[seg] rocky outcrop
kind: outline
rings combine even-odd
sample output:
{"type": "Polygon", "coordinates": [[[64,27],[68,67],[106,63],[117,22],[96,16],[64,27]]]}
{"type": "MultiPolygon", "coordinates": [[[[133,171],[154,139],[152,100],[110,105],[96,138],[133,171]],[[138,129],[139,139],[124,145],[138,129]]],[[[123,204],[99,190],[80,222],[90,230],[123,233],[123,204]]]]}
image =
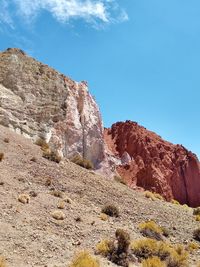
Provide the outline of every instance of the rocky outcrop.
{"type": "Polygon", "coordinates": [[[159,136],[134,122],[128,121],[124,122],[120,122],[112,125],[111,129],[105,129],[104,133],[106,144],[115,157],[123,159],[120,166],[119,164],[116,168],[119,174],[124,177],[131,187],[141,187],[145,189],[157,192],[164,196],[168,200],[175,199],[183,204],[185,203],[194,207],[200,205],[200,167],[198,159],[192,152],[190,152],[180,145],[174,145],[164,140],[159,136]]]}
{"type": "Polygon", "coordinates": [[[0,53],[0,124],[8,127],[18,133],[35,140],[39,137],[44,139],[50,144],[51,148],[55,150],[61,155],[69,158],[78,153],[85,158],[93,162],[96,169],[105,157],[104,147],[102,122],[98,106],[89,92],[86,82],[76,82],[45,65],[26,55],[22,50],[16,49],[8,49],[4,52],[0,53]]]}

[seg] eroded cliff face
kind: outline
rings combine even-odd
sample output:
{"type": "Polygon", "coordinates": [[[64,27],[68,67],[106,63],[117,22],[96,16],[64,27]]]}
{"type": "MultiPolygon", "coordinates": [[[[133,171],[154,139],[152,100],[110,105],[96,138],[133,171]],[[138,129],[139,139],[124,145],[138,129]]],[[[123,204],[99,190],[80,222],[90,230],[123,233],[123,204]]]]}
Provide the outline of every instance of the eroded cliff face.
{"type": "Polygon", "coordinates": [[[104,136],[108,147],[115,157],[121,158],[121,165],[116,166],[118,173],[123,176],[131,187],[141,187],[145,189],[157,192],[164,196],[168,200],[175,199],[183,204],[185,203],[194,207],[200,205],[200,166],[197,157],[180,145],[174,145],[165,141],[159,136],[138,125],[137,123],[129,121],[121,122],[112,125],[111,129],[105,129],[104,136]]]}
{"type": "Polygon", "coordinates": [[[22,51],[18,49],[8,49],[0,55],[0,124],[5,126],[25,136],[35,140],[39,137],[45,139],[50,145],[54,149],[61,155],[70,158],[78,153],[82,156],[92,161],[96,169],[105,157],[102,122],[98,106],[89,92],[86,82],[76,82],[45,65],[28,56],[22,51]]]}

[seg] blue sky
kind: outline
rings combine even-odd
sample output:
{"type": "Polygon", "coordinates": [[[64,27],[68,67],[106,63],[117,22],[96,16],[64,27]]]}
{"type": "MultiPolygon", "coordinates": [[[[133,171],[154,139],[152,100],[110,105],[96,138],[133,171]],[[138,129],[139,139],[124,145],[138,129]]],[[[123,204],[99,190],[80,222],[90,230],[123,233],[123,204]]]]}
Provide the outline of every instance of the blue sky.
{"type": "Polygon", "coordinates": [[[129,119],[135,121],[160,135],[165,139],[175,143],[179,143],[196,153],[200,157],[200,35],[200,0],[95,0],[0,0],[0,51],[10,47],[19,47],[34,57],[78,81],[84,80],[88,81],[91,93],[95,96],[101,110],[105,127],[109,126],[115,122],[129,119]]]}

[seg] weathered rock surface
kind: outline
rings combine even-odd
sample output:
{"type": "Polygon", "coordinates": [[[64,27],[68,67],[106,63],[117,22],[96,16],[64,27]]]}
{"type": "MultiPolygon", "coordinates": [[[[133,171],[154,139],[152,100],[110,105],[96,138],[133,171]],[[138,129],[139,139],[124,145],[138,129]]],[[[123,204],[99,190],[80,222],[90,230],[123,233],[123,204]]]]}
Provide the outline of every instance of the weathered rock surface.
{"type": "Polygon", "coordinates": [[[104,147],[102,122],[99,109],[93,98],[88,91],[86,82],[76,82],[45,65],[28,56],[22,50],[11,48],[0,54],[0,124],[10,128],[16,132],[35,140],[39,137],[44,138],[51,146],[55,150],[61,155],[69,158],[78,153],[82,156],[92,161],[97,169],[99,164],[104,158],[104,147]]]}
{"type": "Polygon", "coordinates": [[[185,203],[191,206],[200,206],[200,166],[197,156],[180,145],[174,145],[164,140],[159,136],[134,122],[127,121],[125,122],[119,122],[111,126],[111,129],[105,129],[104,136],[108,147],[113,154],[115,156],[122,159],[122,164],[116,167],[119,174],[124,177],[131,187],[141,187],[145,189],[157,192],[164,196],[167,200],[171,200],[173,198],[183,204],[185,203]]]}

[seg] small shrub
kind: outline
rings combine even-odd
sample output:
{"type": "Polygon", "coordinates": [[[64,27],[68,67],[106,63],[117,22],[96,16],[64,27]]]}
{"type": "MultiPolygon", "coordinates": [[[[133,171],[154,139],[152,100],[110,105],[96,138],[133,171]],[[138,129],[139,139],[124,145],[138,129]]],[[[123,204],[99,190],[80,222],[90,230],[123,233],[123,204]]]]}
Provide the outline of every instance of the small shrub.
{"type": "Polygon", "coordinates": [[[54,219],[59,220],[64,220],[65,219],[65,215],[62,211],[58,210],[56,210],[51,213],[51,214],[54,219]]]}
{"type": "Polygon", "coordinates": [[[200,228],[199,228],[195,230],[194,229],[193,235],[194,239],[198,241],[200,241],[200,228]]]}
{"type": "Polygon", "coordinates": [[[200,215],[196,215],[195,218],[196,221],[200,221],[200,215]]]}
{"type": "Polygon", "coordinates": [[[172,198],[171,203],[176,205],[180,205],[180,204],[177,200],[173,199],[172,198]]]}
{"type": "Polygon", "coordinates": [[[200,207],[196,207],[198,208],[194,208],[193,211],[193,215],[200,215],[200,207]]]}
{"type": "Polygon", "coordinates": [[[65,207],[65,202],[63,201],[59,201],[57,205],[57,208],[60,209],[64,209],[65,207]]]}
{"type": "Polygon", "coordinates": [[[123,179],[125,178],[120,177],[122,176],[115,175],[114,178],[115,181],[124,185],[127,185],[127,182],[123,179]]]}
{"type": "Polygon", "coordinates": [[[142,267],[166,267],[166,264],[157,257],[152,257],[147,259],[146,259],[142,261],[142,267]]]}
{"type": "Polygon", "coordinates": [[[2,140],[6,143],[9,143],[9,138],[4,138],[4,140],[2,140]]]}
{"type": "Polygon", "coordinates": [[[162,240],[163,239],[162,235],[163,233],[163,229],[159,226],[153,221],[148,221],[146,222],[140,223],[139,226],[140,231],[144,236],[158,240],[162,240]]]}
{"type": "Polygon", "coordinates": [[[45,140],[41,138],[38,138],[35,143],[36,145],[40,146],[43,151],[46,151],[50,149],[49,146],[45,140]]]}
{"type": "Polygon", "coordinates": [[[108,220],[108,215],[104,213],[101,213],[99,217],[101,220],[106,221],[108,220]]]}
{"type": "Polygon", "coordinates": [[[52,179],[51,178],[47,178],[45,182],[45,186],[50,186],[52,183],[52,179]]]}
{"type": "Polygon", "coordinates": [[[69,266],[70,267],[100,267],[100,265],[98,261],[94,256],[90,255],[90,253],[86,251],[83,251],[81,252],[75,256],[74,260],[72,262],[69,266]]]}
{"type": "Polygon", "coordinates": [[[5,260],[1,255],[0,257],[0,267],[7,267],[7,265],[5,260]]]}
{"type": "Polygon", "coordinates": [[[35,162],[37,161],[36,157],[32,157],[30,160],[30,161],[35,162]]]}
{"type": "Polygon", "coordinates": [[[188,254],[184,247],[180,245],[173,246],[169,244],[162,241],[158,241],[151,239],[147,238],[145,239],[137,240],[131,244],[131,248],[133,252],[137,257],[147,259],[153,257],[158,257],[161,261],[165,261],[167,267],[184,267],[188,266],[187,264],[188,254]]]}
{"type": "Polygon", "coordinates": [[[65,197],[64,200],[66,203],[71,204],[72,204],[72,200],[68,197],[65,197]]]}
{"type": "Polygon", "coordinates": [[[112,254],[114,250],[114,242],[109,240],[103,240],[99,242],[96,246],[96,253],[106,257],[112,254]]]}
{"type": "Polygon", "coordinates": [[[30,191],[29,194],[31,197],[37,197],[38,194],[34,191],[30,191]]]}
{"type": "Polygon", "coordinates": [[[127,253],[128,251],[128,250],[130,243],[130,236],[125,230],[121,229],[117,229],[115,235],[118,242],[118,247],[117,252],[118,254],[127,253]]]}
{"type": "Polygon", "coordinates": [[[191,242],[187,245],[186,249],[187,251],[192,252],[195,250],[199,249],[200,248],[199,244],[198,244],[195,242],[191,242]]]}
{"type": "Polygon", "coordinates": [[[119,212],[118,208],[114,205],[113,204],[109,204],[103,207],[101,212],[109,216],[113,217],[117,217],[119,216],[119,212]]]}
{"type": "Polygon", "coordinates": [[[4,153],[0,153],[0,163],[4,158],[4,153]]]}
{"type": "Polygon", "coordinates": [[[81,156],[78,155],[74,157],[71,159],[72,162],[84,168],[89,169],[93,169],[93,165],[91,161],[88,160],[81,157],[81,156]]]}
{"type": "Polygon", "coordinates": [[[59,154],[55,152],[50,150],[45,150],[47,151],[43,151],[43,155],[42,156],[47,159],[54,162],[58,163],[60,162],[62,158],[58,155],[59,154]]]}
{"type": "Polygon", "coordinates": [[[76,223],[77,222],[81,222],[82,220],[80,216],[79,216],[75,218],[76,223]]]}
{"type": "Polygon", "coordinates": [[[27,194],[20,194],[18,197],[18,201],[24,204],[28,204],[30,201],[30,196],[27,194]]]}
{"type": "Polygon", "coordinates": [[[160,194],[151,192],[149,191],[145,191],[144,194],[146,198],[149,198],[154,201],[154,200],[159,199],[160,200],[164,200],[164,199],[160,194]]]}
{"type": "Polygon", "coordinates": [[[51,193],[52,195],[59,198],[63,198],[63,193],[60,191],[53,190],[51,193]]]}

